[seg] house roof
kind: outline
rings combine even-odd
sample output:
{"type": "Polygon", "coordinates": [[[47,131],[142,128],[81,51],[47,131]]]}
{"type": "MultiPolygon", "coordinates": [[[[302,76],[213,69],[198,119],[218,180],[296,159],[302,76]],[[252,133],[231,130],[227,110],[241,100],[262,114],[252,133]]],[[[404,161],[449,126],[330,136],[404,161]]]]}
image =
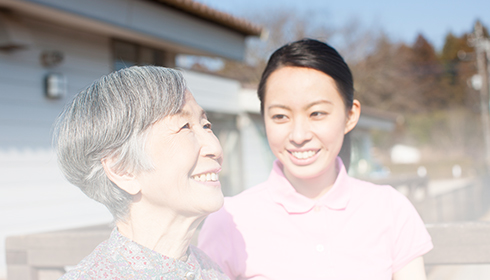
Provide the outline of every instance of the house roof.
{"type": "Polygon", "coordinates": [[[192,15],[227,27],[244,35],[251,36],[260,36],[263,30],[260,26],[254,24],[246,20],[236,17],[224,12],[219,11],[208,6],[204,4],[197,2],[193,0],[153,0],[181,11],[192,15]]]}
{"type": "Polygon", "coordinates": [[[115,6],[112,1],[74,1],[52,0],[0,0],[0,9],[13,12],[14,17],[19,18],[26,16],[63,26],[114,38],[136,42],[149,47],[160,48],[182,54],[218,56],[235,60],[243,60],[245,51],[245,36],[261,36],[263,29],[248,21],[214,9],[194,0],[156,0],[120,1],[122,5],[115,6]],[[169,12],[174,14],[169,17],[169,12]]]}

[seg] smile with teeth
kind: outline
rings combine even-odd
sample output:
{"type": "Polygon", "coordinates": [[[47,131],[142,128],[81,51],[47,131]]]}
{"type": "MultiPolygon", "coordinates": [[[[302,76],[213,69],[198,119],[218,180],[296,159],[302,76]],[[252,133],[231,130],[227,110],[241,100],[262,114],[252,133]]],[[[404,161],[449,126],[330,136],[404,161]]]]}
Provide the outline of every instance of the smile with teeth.
{"type": "Polygon", "coordinates": [[[314,156],[316,153],[316,151],[315,151],[309,150],[311,151],[295,152],[290,152],[295,158],[300,159],[307,159],[314,156]]]}
{"type": "Polygon", "coordinates": [[[204,174],[201,174],[193,176],[192,177],[195,181],[202,182],[214,182],[219,180],[218,175],[217,173],[208,173],[204,174]]]}

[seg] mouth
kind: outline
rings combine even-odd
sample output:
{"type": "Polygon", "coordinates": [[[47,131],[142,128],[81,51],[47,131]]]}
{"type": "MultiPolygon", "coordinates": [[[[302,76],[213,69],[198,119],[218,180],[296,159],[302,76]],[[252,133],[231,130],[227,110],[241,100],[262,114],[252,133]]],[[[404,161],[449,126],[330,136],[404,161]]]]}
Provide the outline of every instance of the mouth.
{"type": "Polygon", "coordinates": [[[198,182],[215,182],[219,181],[219,178],[218,173],[212,172],[208,172],[210,173],[204,173],[196,175],[191,176],[193,180],[197,181],[198,182]]]}
{"type": "Polygon", "coordinates": [[[289,151],[288,149],[288,151],[294,158],[302,160],[308,159],[316,155],[319,151],[320,150],[313,151],[315,150],[301,151],[289,151]]]}

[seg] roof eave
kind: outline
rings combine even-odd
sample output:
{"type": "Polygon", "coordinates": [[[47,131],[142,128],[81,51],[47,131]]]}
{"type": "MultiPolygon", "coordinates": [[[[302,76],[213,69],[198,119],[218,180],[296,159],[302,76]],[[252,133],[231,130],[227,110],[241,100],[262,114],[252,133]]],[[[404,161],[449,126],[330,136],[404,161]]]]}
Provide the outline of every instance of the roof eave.
{"type": "Polygon", "coordinates": [[[213,22],[222,26],[227,27],[245,36],[256,36],[260,37],[264,31],[263,28],[248,21],[214,9],[204,4],[191,0],[152,0],[160,3],[181,11],[208,21],[213,22]]]}

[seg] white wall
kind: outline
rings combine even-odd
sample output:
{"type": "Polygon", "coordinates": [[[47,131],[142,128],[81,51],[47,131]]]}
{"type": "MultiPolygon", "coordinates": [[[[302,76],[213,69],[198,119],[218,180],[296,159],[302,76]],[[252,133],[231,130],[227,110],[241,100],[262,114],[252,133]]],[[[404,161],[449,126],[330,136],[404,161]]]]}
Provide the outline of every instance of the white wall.
{"type": "Polygon", "coordinates": [[[238,114],[241,110],[239,95],[241,89],[241,85],[238,81],[227,78],[206,74],[188,70],[184,70],[183,73],[188,87],[199,104],[204,110],[233,114],[238,114]]]}
{"type": "Polygon", "coordinates": [[[255,89],[242,89],[240,92],[240,100],[239,102],[242,112],[239,117],[239,125],[241,133],[243,160],[243,169],[244,187],[249,188],[267,180],[272,169],[272,165],[275,158],[269,147],[262,117],[260,113],[260,103],[255,89]]]}
{"type": "Polygon", "coordinates": [[[30,33],[33,44],[26,49],[12,52],[0,51],[0,278],[5,276],[4,240],[5,236],[69,228],[108,222],[112,219],[106,208],[89,199],[75,187],[66,182],[58,170],[54,154],[51,149],[51,128],[53,122],[65,103],[71,99],[73,95],[90,84],[93,80],[111,71],[112,63],[109,39],[71,31],[58,26],[52,26],[32,20],[23,20],[30,33]],[[43,77],[51,71],[65,74],[68,81],[68,96],[61,100],[49,100],[44,97],[43,77]],[[44,50],[57,50],[63,52],[65,57],[64,61],[60,66],[53,69],[46,69],[41,66],[39,59],[40,53],[44,50]]]}
{"type": "Polygon", "coordinates": [[[240,116],[240,126],[243,156],[243,169],[244,187],[249,188],[267,180],[272,169],[272,164],[275,159],[275,157],[270,150],[266,136],[261,115],[250,113],[245,113],[240,116]]]}

